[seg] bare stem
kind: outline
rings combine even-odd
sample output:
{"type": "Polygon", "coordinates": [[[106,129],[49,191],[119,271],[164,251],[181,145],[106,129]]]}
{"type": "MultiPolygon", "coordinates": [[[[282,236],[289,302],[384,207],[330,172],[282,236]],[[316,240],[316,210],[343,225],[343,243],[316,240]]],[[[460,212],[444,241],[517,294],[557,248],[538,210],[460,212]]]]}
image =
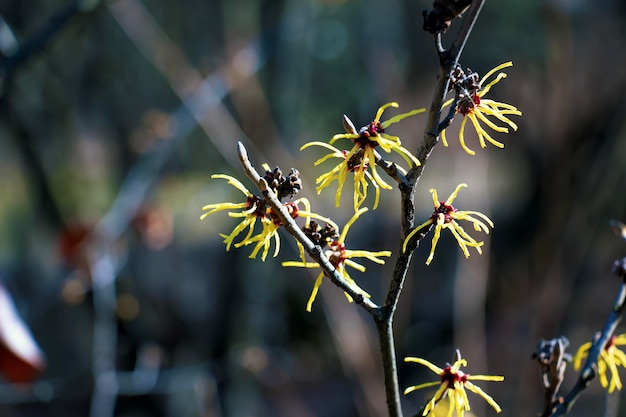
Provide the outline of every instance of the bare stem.
{"type": "Polygon", "coordinates": [[[238,154],[245,173],[255,184],[261,192],[265,199],[275,212],[284,226],[285,230],[293,236],[304,248],[314,261],[318,263],[325,274],[332,282],[344,291],[358,304],[375,317],[380,314],[378,306],[368,298],[364,297],[362,293],[356,291],[344,278],[329,261],[319,246],[314,245],[312,241],[306,236],[278,199],[273,191],[259,174],[249,161],[246,150],[243,144],[239,141],[238,146],[238,154]]]}
{"type": "Polygon", "coordinates": [[[600,335],[594,342],[590,349],[588,357],[576,384],[563,400],[553,409],[550,415],[554,417],[564,415],[568,413],[580,395],[588,386],[591,381],[596,375],[597,363],[600,355],[609,340],[613,335],[622,318],[626,299],[626,283],[622,282],[617,295],[612,312],[610,314],[600,335]]]}
{"type": "Polygon", "coordinates": [[[541,340],[537,345],[533,358],[537,360],[541,368],[542,383],[544,388],[545,400],[545,405],[544,410],[540,416],[545,417],[550,416],[554,407],[558,400],[558,391],[564,379],[564,375],[568,362],[571,362],[571,355],[566,353],[566,349],[569,345],[569,341],[566,337],[562,336],[557,338],[549,340],[541,340]]]}
{"type": "MultiPolygon", "coordinates": [[[[348,294],[374,318],[379,335],[389,417],[402,417],[397,369],[397,364],[393,331],[393,319],[401,291],[410,265],[412,250],[399,254],[396,263],[384,305],[380,307],[370,300],[354,290],[336,270],[323,253],[320,247],[313,244],[298,226],[272,191],[250,163],[244,146],[239,142],[238,147],[239,157],[246,174],[257,186],[270,206],[274,209],[286,229],[296,240],[302,244],[305,250],[320,266],[329,279],[348,294]]],[[[442,50],[440,35],[436,35],[436,45],[440,60],[440,68],[438,81],[430,108],[427,125],[422,142],[416,155],[423,165],[410,169],[406,178],[398,173],[396,167],[380,158],[375,162],[398,182],[401,193],[401,242],[405,239],[413,226],[415,209],[414,200],[415,188],[424,168],[427,159],[439,139],[442,104],[449,87],[450,71],[456,64],[482,6],[485,0],[474,0],[449,51],[442,50]]],[[[424,235],[417,236],[415,247],[424,235]]]]}
{"type": "MultiPolygon", "coordinates": [[[[401,243],[414,226],[415,206],[414,201],[415,189],[429,156],[439,139],[439,127],[442,109],[442,104],[449,87],[451,69],[457,64],[461,53],[485,0],[474,0],[449,51],[444,51],[441,42],[441,35],[436,35],[435,39],[437,51],[440,59],[440,67],[437,86],[434,93],[422,142],[416,154],[421,163],[420,167],[415,167],[408,171],[406,178],[399,184],[401,195],[401,243]]],[[[402,411],[400,405],[400,391],[397,375],[397,364],[393,333],[393,318],[409,267],[412,255],[412,249],[404,253],[399,253],[384,304],[380,309],[382,314],[376,318],[377,327],[379,332],[383,365],[388,408],[390,417],[402,417],[402,411]]],[[[423,234],[416,239],[416,247],[423,234]]]]}
{"type": "Polygon", "coordinates": [[[385,171],[387,175],[394,179],[398,184],[404,184],[407,182],[405,177],[398,169],[395,163],[384,160],[379,153],[375,151],[376,161],[377,166],[378,166],[385,171]]]}
{"type": "Polygon", "coordinates": [[[381,351],[384,374],[384,381],[386,389],[386,399],[390,417],[402,417],[402,412],[400,398],[400,394],[397,370],[397,364],[394,339],[392,324],[391,320],[385,319],[384,311],[382,316],[375,316],[381,351]]]}
{"type": "Polygon", "coordinates": [[[428,115],[427,125],[425,129],[423,138],[416,154],[422,165],[411,169],[407,175],[408,180],[416,185],[421,176],[427,160],[436,144],[439,140],[442,105],[446,94],[449,88],[451,69],[457,65],[461,54],[485,0],[474,0],[468,10],[461,27],[451,47],[447,50],[442,48],[440,34],[435,35],[435,45],[439,55],[440,65],[438,76],[438,82],[435,89],[428,115]]]}

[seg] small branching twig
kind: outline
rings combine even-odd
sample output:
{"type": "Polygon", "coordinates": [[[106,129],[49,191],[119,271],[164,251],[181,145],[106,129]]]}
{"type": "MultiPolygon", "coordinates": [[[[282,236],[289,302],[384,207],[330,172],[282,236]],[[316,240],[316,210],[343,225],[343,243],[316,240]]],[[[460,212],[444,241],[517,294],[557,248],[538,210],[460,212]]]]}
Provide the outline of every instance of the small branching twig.
{"type": "Polygon", "coordinates": [[[533,354],[533,359],[537,360],[541,367],[542,382],[545,393],[546,404],[541,417],[549,416],[561,399],[557,397],[559,390],[564,378],[564,374],[568,363],[571,359],[571,355],[567,354],[565,351],[569,344],[567,337],[562,336],[557,338],[549,340],[542,340],[538,343],[536,351],[533,354]]]}
{"type": "Polygon", "coordinates": [[[370,313],[376,317],[379,313],[379,307],[368,298],[363,296],[363,294],[357,291],[337,272],[336,268],[332,265],[319,246],[314,245],[312,241],[307,237],[269,186],[265,180],[258,173],[249,160],[246,149],[240,141],[238,144],[238,154],[245,174],[252,180],[276,214],[284,226],[285,230],[293,236],[297,241],[301,243],[307,253],[318,263],[325,274],[332,282],[344,291],[357,303],[370,313]]]}
{"type": "MultiPolygon", "coordinates": [[[[261,177],[249,161],[246,150],[240,142],[237,150],[245,173],[255,184],[283,226],[302,246],[305,251],[316,261],[330,280],[373,316],[378,332],[380,344],[389,417],[402,417],[393,328],[393,318],[410,264],[413,250],[419,245],[419,241],[428,233],[431,227],[424,227],[411,241],[407,250],[399,252],[384,303],[379,306],[352,287],[331,263],[320,247],[315,245],[300,228],[263,177],[261,177]]],[[[416,186],[421,176],[428,157],[439,140],[440,132],[450,124],[455,113],[456,106],[452,107],[443,121],[441,121],[443,101],[449,90],[452,69],[456,67],[461,53],[485,0],[464,1],[465,6],[456,13],[449,15],[437,9],[434,14],[446,28],[435,31],[436,48],[440,63],[440,70],[422,142],[416,154],[421,164],[410,169],[405,176],[396,165],[383,159],[377,152],[374,156],[376,164],[398,183],[401,194],[401,225],[400,242],[404,242],[414,225],[415,204],[414,199],[416,186]],[[467,14],[456,37],[448,51],[443,48],[441,34],[449,25],[449,21],[469,7],[467,14]]],[[[344,116],[344,127],[349,134],[356,134],[356,130],[348,118],[344,116]]],[[[355,160],[362,158],[363,149],[352,155],[355,160]]]]}
{"type": "Polygon", "coordinates": [[[399,184],[407,184],[407,180],[405,176],[399,171],[395,163],[387,161],[376,151],[375,153],[376,159],[376,164],[385,171],[385,173],[395,180],[399,184]]]}
{"type": "Polygon", "coordinates": [[[412,183],[417,184],[422,174],[425,164],[433,149],[439,140],[442,105],[449,88],[451,71],[458,63],[460,56],[482,7],[485,0],[474,0],[469,8],[459,31],[454,41],[448,50],[444,49],[441,42],[441,34],[437,33],[435,36],[440,63],[440,67],[438,77],[438,82],[435,89],[428,115],[427,125],[425,129],[423,138],[416,155],[422,164],[422,165],[411,170],[407,175],[408,180],[412,183]]]}
{"type": "MultiPolygon", "coordinates": [[[[474,0],[449,51],[443,50],[440,32],[435,35],[436,43],[440,59],[440,67],[438,81],[431,104],[422,142],[416,154],[422,164],[409,170],[405,180],[399,184],[401,195],[401,243],[406,238],[414,224],[415,208],[414,199],[416,186],[422,173],[429,155],[438,141],[440,132],[439,127],[444,99],[449,87],[451,69],[457,64],[464,46],[485,0],[474,0]]],[[[380,338],[382,358],[383,358],[385,386],[390,417],[403,417],[400,405],[400,392],[396,369],[396,358],[393,333],[393,318],[409,267],[413,251],[408,250],[398,254],[392,277],[384,304],[381,308],[381,315],[377,316],[376,323],[380,338]]],[[[424,235],[420,235],[415,241],[416,246],[424,235]]]]}
{"type": "Polygon", "coordinates": [[[613,336],[618,325],[621,322],[626,301],[626,257],[614,262],[613,270],[622,281],[612,310],[607,320],[601,333],[594,339],[584,366],[575,385],[571,390],[553,409],[550,414],[543,414],[552,417],[561,416],[567,414],[583,391],[587,388],[589,384],[595,377],[597,373],[597,364],[602,351],[613,336]]]}

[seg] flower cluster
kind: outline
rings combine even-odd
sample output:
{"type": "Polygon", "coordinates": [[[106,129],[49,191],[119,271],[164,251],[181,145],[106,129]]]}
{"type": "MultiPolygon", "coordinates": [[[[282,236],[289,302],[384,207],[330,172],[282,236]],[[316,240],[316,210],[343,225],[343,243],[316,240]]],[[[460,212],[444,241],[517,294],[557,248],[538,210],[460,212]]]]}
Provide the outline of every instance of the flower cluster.
{"type": "MultiPolygon", "coordinates": [[[[366,269],[364,266],[352,260],[355,258],[365,258],[378,264],[383,264],[386,262],[379,257],[387,257],[391,256],[391,251],[384,251],[372,252],[364,250],[353,250],[347,249],[345,242],[346,236],[350,228],[362,213],[367,212],[367,208],[360,208],[346,224],[338,237],[336,234],[337,227],[327,227],[323,229],[313,222],[304,227],[303,231],[310,237],[313,242],[322,247],[326,256],[330,262],[354,290],[369,299],[370,295],[358,286],[346,269],[346,265],[363,273],[366,269]]],[[[290,267],[317,268],[321,266],[316,262],[306,262],[302,245],[299,243],[301,261],[291,261],[283,262],[281,266],[290,267]]],[[[310,312],[315,299],[324,277],[324,273],[322,270],[317,277],[311,294],[307,304],[306,310],[310,312]]],[[[351,302],[352,298],[346,293],[347,298],[351,302]]]]}
{"type": "MultiPolygon", "coordinates": [[[[611,393],[616,389],[621,391],[622,385],[618,370],[619,366],[626,367],[626,353],[616,346],[626,345],[626,334],[620,335],[613,335],[608,341],[606,345],[602,350],[598,359],[597,369],[600,383],[604,388],[608,388],[608,392],[611,393]],[[607,370],[610,374],[610,381],[607,375],[607,370]]],[[[582,361],[587,357],[592,346],[593,342],[587,342],[579,348],[573,360],[575,370],[581,369],[582,361]]]]}
{"type": "MultiPolygon", "coordinates": [[[[254,259],[262,249],[261,259],[265,261],[271,247],[272,239],[275,243],[274,258],[278,255],[280,248],[280,239],[277,232],[282,223],[277,215],[264,199],[251,193],[240,181],[231,176],[223,174],[216,174],[211,177],[217,179],[225,179],[231,185],[243,193],[245,197],[244,201],[235,203],[225,202],[206,205],[201,209],[207,212],[201,215],[201,220],[212,214],[221,211],[230,210],[228,216],[242,219],[238,225],[228,234],[220,234],[226,245],[226,250],[230,250],[231,246],[237,248],[254,244],[254,248],[249,257],[254,259]],[[245,236],[239,242],[235,243],[236,238],[246,231],[245,236]],[[257,224],[260,224],[260,230],[256,234],[257,224]]],[[[302,216],[306,218],[313,218],[332,223],[329,219],[311,212],[309,201],[305,197],[283,204],[293,219],[302,216]]],[[[293,186],[291,190],[285,185],[282,189],[288,194],[295,190],[300,188],[293,186]]],[[[293,174],[284,181],[293,184],[297,184],[293,174]]]]}
{"type": "MultiPolygon", "coordinates": [[[[380,193],[380,188],[393,189],[390,185],[382,179],[376,168],[376,164],[381,158],[376,149],[378,148],[387,153],[395,152],[405,160],[409,167],[420,165],[420,161],[409,151],[402,146],[400,139],[385,132],[386,128],[408,117],[424,112],[426,109],[418,109],[403,113],[381,122],[380,118],[385,110],[390,107],[398,108],[397,102],[390,102],[379,108],[373,121],[357,131],[350,119],[344,116],[344,126],[346,133],[334,135],[328,143],[317,141],[310,142],[301,147],[301,151],[311,146],[320,146],[328,149],[332,152],[314,162],[316,166],[331,158],[338,158],[342,161],[328,172],[316,178],[317,194],[337,180],[337,190],[335,196],[336,207],[340,207],[340,200],[343,187],[349,173],[354,173],[354,187],[353,204],[355,212],[361,207],[367,196],[368,180],[376,190],[376,196],[373,208],[377,209],[380,193]],[[341,150],[331,145],[340,139],[350,139],[353,143],[353,147],[349,150],[341,150]]],[[[406,173],[403,169],[398,167],[402,172],[406,173]]]]}
{"type": "Polygon", "coordinates": [[[472,223],[474,230],[489,233],[489,229],[488,224],[492,229],[494,226],[491,220],[485,214],[475,211],[459,211],[451,205],[461,188],[468,186],[462,183],[458,185],[452,194],[444,201],[439,201],[436,189],[429,189],[433,197],[434,211],[430,218],[411,231],[403,242],[403,252],[406,252],[409,243],[415,235],[432,225],[435,225],[430,254],[426,261],[427,266],[432,261],[435,251],[442,229],[448,229],[456,239],[465,256],[469,257],[470,254],[468,248],[473,246],[480,253],[482,253],[481,247],[485,242],[478,242],[467,233],[456,221],[468,221],[472,223]]]}
{"type": "MultiPolygon", "coordinates": [[[[216,174],[212,178],[223,179],[244,194],[245,200],[238,202],[224,202],[205,205],[201,219],[220,211],[227,211],[229,216],[241,220],[229,234],[220,234],[227,248],[254,245],[250,257],[265,260],[274,242],[274,258],[278,255],[280,248],[279,228],[286,222],[293,226],[293,222],[286,217],[285,210],[293,219],[304,218],[303,233],[324,255],[328,262],[308,262],[303,243],[307,241],[298,233],[299,260],[282,262],[283,267],[320,268],[305,308],[310,312],[326,274],[341,287],[350,302],[355,298],[359,301],[371,296],[358,285],[348,272],[347,266],[365,273],[366,267],[357,261],[361,257],[382,265],[392,252],[348,249],[346,239],[349,230],[368,208],[364,207],[370,185],[375,191],[373,210],[379,206],[381,189],[393,189],[379,174],[381,168],[400,183],[408,183],[411,178],[402,178],[411,169],[421,165],[420,160],[402,145],[399,137],[387,134],[387,128],[403,119],[422,113],[426,109],[416,109],[381,121],[383,114],[389,107],[398,108],[398,103],[390,102],[380,107],[371,122],[357,130],[349,118],[344,115],[343,121],[345,133],[336,134],[328,142],[312,141],[302,146],[301,150],[314,146],[321,147],[330,152],[315,161],[315,167],[329,160],[335,160],[335,166],[316,178],[316,190],[318,194],[336,182],[335,203],[339,208],[344,185],[349,175],[353,176],[353,215],[341,230],[332,220],[312,212],[310,202],[305,198],[292,199],[303,188],[298,171],[293,168],[285,177],[278,167],[271,170],[264,164],[265,176],[259,181],[264,197],[254,195],[238,180],[228,175],[216,174]],[[406,169],[384,160],[380,153],[397,153],[406,163],[406,169]],[[265,182],[276,195],[282,207],[277,203],[272,195],[266,196],[265,182]],[[351,145],[344,148],[336,147],[335,143],[344,139],[350,140],[351,145]],[[293,201],[282,203],[284,197],[293,201]]],[[[457,114],[463,116],[458,134],[461,147],[469,154],[475,154],[465,143],[464,133],[468,118],[477,133],[480,146],[485,149],[487,141],[500,149],[505,145],[493,138],[484,126],[501,133],[508,133],[510,129],[517,130],[517,126],[508,116],[522,114],[515,106],[485,98],[490,89],[507,75],[500,70],[513,65],[509,61],[492,69],[481,80],[476,73],[462,71],[459,66],[451,73],[451,84],[456,97],[443,104],[450,107],[448,116],[437,128],[444,146],[448,146],[444,127],[457,114]],[[488,81],[496,73],[495,79],[488,81]]],[[[432,215],[408,234],[402,244],[403,253],[415,246],[412,242],[423,237],[434,227],[431,248],[425,264],[430,265],[443,229],[449,229],[467,258],[471,247],[481,254],[484,242],[475,240],[458,222],[463,221],[471,223],[475,231],[489,233],[494,224],[485,214],[475,211],[460,211],[451,205],[461,189],[468,186],[462,183],[458,185],[445,201],[439,201],[437,191],[431,188],[434,207],[432,215]]],[[[409,387],[404,394],[423,388],[438,386],[437,390],[423,410],[423,416],[442,411],[444,402],[448,403],[447,416],[451,417],[454,412],[460,417],[470,410],[466,389],[481,396],[499,413],[501,408],[493,399],[471,381],[503,381],[503,376],[469,375],[460,370],[468,363],[458,353],[453,363],[441,368],[424,359],[409,357],[404,361],[418,363],[425,366],[438,375],[439,380],[409,387]]],[[[622,387],[616,367],[626,365],[626,354],[614,347],[619,344],[626,344],[626,334],[613,339],[602,354],[603,361],[599,362],[600,381],[611,390],[622,387]],[[606,376],[607,368],[611,374],[610,384],[606,376]]],[[[591,347],[583,345],[577,356],[579,363],[591,347]]],[[[258,179],[257,173],[250,174],[249,165],[242,158],[247,174],[258,179]]]]}
{"type": "MultiPolygon", "coordinates": [[[[496,132],[509,133],[509,128],[517,131],[517,125],[507,116],[512,115],[521,116],[522,112],[512,105],[485,98],[485,96],[495,84],[507,76],[505,72],[499,72],[495,79],[485,84],[492,75],[504,68],[512,66],[512,62],[508,61],[492,69],[479,82],[478,74],[470,72],[468,76],[458,67],[454,69],[451,75],[451,81],[456,92],[456,98],[444,103],[444,107],[456,101],[456,112],[463,116],[459,131],[459,140],[462,147],[470,156],[476,153],[465,144],[464,131],[468,118],[477,132],[480,147],[485,148],[486,142],[503,149],[504,144],[496,140],[486,131],[481,122],[496,132]],[[490,117],[508,126],[497,125],[490,117]]],[[[441,134],[443,146],[448,146],[444,129],[441,134]]]]}
{"type": "Polygon", "coordinates": [[[504,381],[504,376],[476,375],[467,374],[460,370],[461,367],[467,366],[467,361],[459,357],[452,365],[449,364],[443,369],[424,359],[413,357],[409,357],[405,358],[405,362],[414,362],[425,366],[439,376],[440,380],[421,384],[409,387],[404,391],[405,395],[416,390],[435,386],[439,386],[438,389],[425,407],[422,415],[425,416],[434,411],[441,400],[447,397],[449,400],[449,407],[448,416],[452,415],[453,411],[456,411],[457,417],[463,417],[465,411],[470,411],[469,401],[465,389],[479,395],[483,398],[499,413],[501,409],[494,399],[480,388],[471,382],[472,380],[489,381],[504,381]]]}

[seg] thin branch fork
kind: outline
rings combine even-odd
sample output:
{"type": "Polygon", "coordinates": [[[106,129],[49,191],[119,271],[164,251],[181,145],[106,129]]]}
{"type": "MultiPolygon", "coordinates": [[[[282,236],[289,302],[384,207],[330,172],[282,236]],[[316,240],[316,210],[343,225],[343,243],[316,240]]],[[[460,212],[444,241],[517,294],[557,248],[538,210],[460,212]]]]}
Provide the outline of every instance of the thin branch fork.
{"type": "Polygon", "coordinates": [[[276,196],[265,180],[260,176],[249,160],[246,149],[242,143],[238,141],[238,153],[244,172],[255,184],[263,196],[270,206],[275,212],[287,231],[301,244],[314,261],[318,263],[325,274],[332,282],[344,291],[358,304],[375,317],[380,314],[380,310],[379,306],[359,292],[355,291],[343,277],[337,272],[336,268],[332,265],[319,246],[314,245],[312,241],[307,237],[276,196]]]}
{"type": "Polygon", "coordinates": [[[486,0],[473,0],[471,5],[468,10],[456,37],[449,49],[445,50],[442,45],[441,37],[440,33],[435,35],[435,47],[438,53],[440,63],[440,67],[438,75],[438,82],[434,92],[428,115],[427,125],[424,131],[424,136],[416,154],[422,165],[414,168],[408,172],[407,177],[410,183],[417,184],[425,166],[426,161],[430,155],[434,147],[439,142],[439,134],[441,133],[440,124],[442,105],[449,88],[451,70],[457,65],[462,52],[485,1],[486,0]]]}
{"type": "Polygon", "coordinates": [[[597,363],[601,353],[612,336],[613,336],[618,325],[621,322],[626,300],[626,283],[622,281],[612,310],[599,337],[595,339],[589,351],[588,357],[578,379],[576,384],[562,401],[555,407],[550,415],[551,417],[562,416],[568,413],[583,391],[587,388],[589,383],[596,377],[597,363]]]}
{"type": "Polygon", "coordinates": [[[571,355],[566,353],[566,349],[569,345],[569,341],[566,337],[562,336],[557,338],[549,340],[541,340],[537,345],[536,351],[533,353],[532,358],[538,361],[541,368],[542,383],[544,388],[545,400],[545,407],[540,417],[548,417],[560,400],[558,396],[559,389],[563,381],[565,372],[567,365],[571,360],[571,355]]]}
{"type": "MultiPolygon", "coordinates": [[[[449,51],[443,51],[440,34],[436,35],[436,48],[440,58],[440,67],[438,81],[430,107],[427,124],[422,141],[416,155],[422,165],[411,168],[399,186],[401,194],[401,243],[414,226],[415,206],[414,200],[416,187],[430,154],[439,140],[442,105],[449,87],[451,70],[458,62],[460,55],[483,5],[485,0],[473,0],[460,29],[449,51]]],[[[384,304],[381,308],[382,315],[377,317],[376,323],[380,338],[381,350],[388,407],[390,417],[403,417],[400,401],[400,391],[397,373],[397,364],[393,332],[393,318],[410,264],[413,250],[403,253],[399,253],[384,304]]],[[[416,240],[415,247],[424,235],[420,235],[416,240]]]]}
{"type": "MultiPolygon", "coordinates": [[[[444,99],[449,87],[451,69],[457,65],[460,55],[483,5],[485,0],[474,0],[469,9],[455,40],[448,51],[439,51],[441,47],[441,34],[436,34],[436,43],[440,58],[440,68],[438,82],[433,97],[423,138],[416,154],[422,165],[411,168],[407,174],[405,180],[400,184],[401,198],[401,239],[404,240],[413,227],[415,208],[414,199],[415,189],[420,178],[429,156],[439,140],[441,112],[444,99]]],[[[384,306],[384,314],[390,325],[409,266],[412,250],[405,253],[401,253],[398,257],[384,306]]],[[[415,245],[417,246],[425,233],[417,237],[415,245]]]]}
{"type": "MultiPolygon", "coordinates": [[[[274,209],[285,228],[297,241],[301,243],[306,251],[320,266],[328,278],[336,285],[342,289],[371,314],[375,321],[379,335],[384,374],[387,402],[390,417],[402,417],[393,330],[393,317],[412,257],[412,251],[399,253],[384,305],[380,307],[370,300],[353,290],[327,259],[319,246],[315,246],[301,230],[272,191],[251,164],[244,146],[239,142],[238,147],[239,158],[245,173],[257,186],[270,206],[274,209]]],[[[375,161],[382,169],[398,182],[401,195],[401,239],[405,239],[413,226],[415,209],[414,200],[415,189],[429,156],[439,139],[442,104],[449,87],[450,79],[450,71],[456,64],[485,0],[473,0],[457,36],[450,49],[446,52],[441,46],[441,36],[437,35],[437,49],[440,59],[440,68],[437,86],[433,95],[427,124],[422,142],[416,154],[422,165],[410,169],[406,176],[400,176],[396,168],[381,158],[375,161]]],[[[415,245],[420,242],[417,238],[415,245]]]]}

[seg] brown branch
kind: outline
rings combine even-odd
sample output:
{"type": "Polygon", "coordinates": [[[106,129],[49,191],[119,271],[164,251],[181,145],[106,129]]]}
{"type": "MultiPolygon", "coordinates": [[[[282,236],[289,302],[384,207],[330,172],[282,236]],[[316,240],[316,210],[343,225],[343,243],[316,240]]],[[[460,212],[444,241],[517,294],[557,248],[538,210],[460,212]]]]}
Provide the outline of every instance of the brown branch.
{"type": "Polygon", "coordinates": [[[376,151],[374,151],[376,159],[376,165],[385,171],[385,173],[395,180],[399,184],[406,184],[407,180],[404,174],[398,170],[397,165],[393,162],[388,161],[382,158],[382,156],[376,151]]]}
{"type": "Polygon", "coordinates": [[[596,376],[598,360],[603,349],[614,334],[616,329],[622,318],[626,302],[626,258],[615,261],[614,267],[614,271],[622,280],[613,308],[609,316],[599,337],[595,338],[589,352],[586,363],[582,369],[576,384],[566,396],[552,410],[551,417],[562,416],[569,412],[576,401],[589,384],[596,376]]]}
{"type": "MultiPolygon", "coordinates": [[[[239,158],[246,174],[256,185],[270,206],[274,209],[285,228],[303,246],[305,250],[320,266],[326,275],[332,282],[343,290],[371,314],[375,321],[379,336],[389,417],[402,417],[393,329],[393,317],[412,257],[412,251],[427,232],[427,229],[415,239],[411,249],[405,253],[399,253],[384,305],[380,307],[353,289],[329,262],[319,246],[315,246],[301,230],[272,191],[250,163],[244,146],[239,142],[238,147],[239,158]]],[[[402,175],[394,164],[388,162],[377,155],[376,164],[398,182],[401,195],[401,242],[405,239],[413,226],[415,209],[414,202],[415,187],[422,174],[426,161],[439,139],[442,104],[449,87],[451,69],[455,66],[485,0],[474,0],[460,29],[458,34],[449,51],[445,51],[441,46],[440,35],[436,35],[437,49],[440,59],[440,68],[438,81],[431,105],[427,125],[421,145],[416,154],[422,165],[411,169],[406,176],[402,175]]]]}
{"type": "Polygon", "coordinates": [[[245,173],[255,184],[268,203],[275,212],[284,226],[285,230],[293,236],[304,248],[314,261],[318,263],[325,274],[333,283],[344,291],[358,304],[375,317],[379,315],[379,306],[352,287],[336,269],[325,255],[319,246],[314,245],[312,241],[307,237],[291,216],[264,179],[258,173],[251,163],[247,155],[247,151],[242,143],[238,141],[238,154],[245,173]]]}
{"type": "Polygon", "coordinates": [[[458,63],[461,54],[485,0],[474,0],[468,10],[461,27],[452,45],[448,50],[444,50],[441,45],[440,34],[435,35],[435,40],[440,62],[440,66],[438,76],[438,82],[434,92],[428,115],[427,125],[425,129],[423,138],[416,154],[422,165],[411,169],[407,175],[408,180],[412,183],[417,184],[425,168],[426,162],[434,147],[438,142],[441,131],[439,128],[443,101],[449,89],[450,77],[450,72],[458,63]]]}
{"type": "MultiPolygon", "coordinates": [[[[485,0],[474,0],[449,51],[442,51],[440,34],[435,35],[436,46],[440,59],[440,67],[438,81],[433,97],[422,142],[416,154],[421,163],[420,166],[410,169],[403,181],[398,184],[401,194],[401,244],[414,226],[415,207],[414,200],[416,186],[421,176],[427,160],[433,149],[439,140],[439,127],[442,109],[442,104],[449,87],[451,70],[457,64],[464,46],[485,0]]],[[[400,392],[396,368],[397,364],[394,342],[393,329],[393,318],[410,264],[413,250],[409,250],[404,253],[399,253],[384,304],[381,308],[381,314],[375,317],[380,340],[388,408],[390,417],[402,417],[402,412],[400,404],[400,392]]],[[[425,233],[415,239],[414,250],[425,233]]]]}
{"type": "Polygon", "coordinates": [[[537,360],[541,368],[542,382],[544,388],[545,400],[545,405],[544,410],[540,416],[546,417],[551,414],[555,404],[558,404],[558,395],[559,389],[564,379],[564,375],[567,365],[571,358],[565,351],[569,344],[568,339],[563,336],[549,340],[541,340],[537,345],[536,351],[533,354],[533,359],[537,360]]]}

